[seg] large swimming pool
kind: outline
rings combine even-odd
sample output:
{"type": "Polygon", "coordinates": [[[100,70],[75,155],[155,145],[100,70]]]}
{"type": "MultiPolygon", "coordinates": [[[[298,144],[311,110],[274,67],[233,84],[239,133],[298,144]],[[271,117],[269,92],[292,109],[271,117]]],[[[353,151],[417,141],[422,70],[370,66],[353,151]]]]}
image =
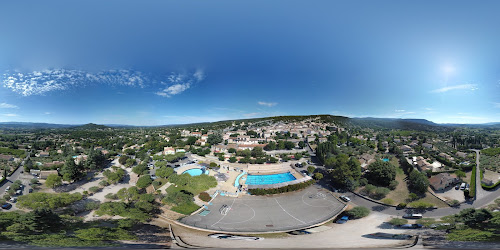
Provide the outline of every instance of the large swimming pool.
{"type": "Polygon", "coordinates": [[[203,170],[202,169],[194,168],[192,169],[190,169],[183,172],[182,174],[187,173],[192,176],[198,176],[202,174],[203,174],[203,170]]]}
{"type": "Polygon", "coordinates": [[[247,186],[248,185],[263,185],[281,183],[295,180],[296,179],[291,173],[287,172],[287,173],[274,174],[268,175],[252,175],[248,174],[246,181],[247,186]]]}

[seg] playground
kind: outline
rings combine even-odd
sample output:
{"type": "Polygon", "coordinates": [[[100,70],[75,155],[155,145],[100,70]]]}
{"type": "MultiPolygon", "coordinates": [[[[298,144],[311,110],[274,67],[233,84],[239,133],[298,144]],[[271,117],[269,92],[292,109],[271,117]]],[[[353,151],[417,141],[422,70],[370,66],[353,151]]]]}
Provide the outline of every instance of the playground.
{"type": "Polygon", "coordinates": [[[187,225],[210,230],[228,232],[271,232],[295,230],[312,226],[326,221],[338,215],[344,208],[345,204],[341,202],[329,192],[317,186],[312,186],[300,191],[270,196],[245,196],[238,198],[223,196],[218,196],[200,213],[183,218],[181,222],[187,225]]]}

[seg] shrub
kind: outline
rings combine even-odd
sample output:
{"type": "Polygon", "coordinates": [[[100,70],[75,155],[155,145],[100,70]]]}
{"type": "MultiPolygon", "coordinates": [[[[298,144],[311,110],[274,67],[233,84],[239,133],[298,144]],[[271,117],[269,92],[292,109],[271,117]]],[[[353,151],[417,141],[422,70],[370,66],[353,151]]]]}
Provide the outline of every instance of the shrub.
{"type": "Polygon", "coordinates": [[[394,200],[393,200],[389,198],[386,198],[380,201],[382,202],[389,205],[393,205],[394,204],[394,200]]]}
{"type": "Polygon", "coordinates": [[[323,174],[321,173],[314,173],[313,177],[315,178],[313,179],[320,180],[323,178],[323,174]]]}
{"type": "Polygon", "coordinates": [[[368,180],[365,178],[361,178],[359,181],[359,185],[362,186],[366,186],[368,184],[368,180]]]}
{"type": "Polygon", "coordinates": [[[373,198],[378,200],[383,198],[391,191],[387,188],[383,187],[377,187],[374,192],[371,196],[373,198]]]}
{"type": "Polygon", "coordinates": [[[476,166],[474,166],[472,170],[471,177],[470,185],[469,196],[471,197],[475,197],[476,189],[476,166]]]}
{"type": "Polygon", "coordinates": [[[108,199],[115,200],[119,199],[117,195],[118,194],[109,193],[105,195],[105,198],[108,199]]]}
{"type": "Polygon", "coordinates": [[[421,209],[430,208],[434,207],[434,204],[429,203],[421,201],[416,201],[409,203],[408,206],[414,208],[421,209]]]}
{"type": "Polygon", "coordinates": [[[94,193],[95,193],[101,190],[101,188],[97,186],[93,186],[89,188],[89,192],[94,193]]]}
{"type": "Polygon", "coordinates": [[[392,180],[389,185],[388,188],[391,190],[395,190],[397,187],[399,183],[398,181],[394,180],[392,180]]]}
{"type": "Polygon", "coordinates": [[[85,210],[88,211],[94,210],[99,208],[100,204],[100,202],[98,201],[90,201],[92,202],[87,202],[85,205],[85,210]]]}
{"type": "Polygon", "coordinates": [[[408,200],[411,201],[418,200],[419,198],[419,196],[418,195],[414,193],[410,193],[408,197],[408,200]]]}
{"type": "Polygon", "coordinates": [[[25,195],[20,196],[18,199],[18,206],[22,208],[27,208],[31,209],[44,208],[54,209],[67,206],[77,201],[83,199],[82,194],[78,193],[71,193],[73,194],[65,193],[56,194],[48,193],[43,193],[40,192],[36,193],[32,193],[25,195]]]}
{"type": "Polygon", "coordinates": [[[408,220],[400,218],[392,218],[388,223],[395,226],[400,226],[408,223],[408,220]]]}
{"type": "Polygon", "coordinates": [[[211,200],[211,196],[206,192],[201,192],[198,197],[203,201],[208,202],[211,200]]]}
{"type": "Polygon", "coordinates": [[[407,203],[400,203],[396,206],[399,208],[405,208],[407,205],[407,203]]]}
{"type": "Polygon", "coordinates": [[[368,208],[364,207],[357,206],[359,207],[354,207],[354,208],[346,212],[346,213],[349,217],[353,219],[357,219],[365,217],[369,215],[370,214],[370,210],[368,208]]]}
{"type": "Polygon", "coordinates": [[[110,185],[108,181],[107,180],[103,180],[99,182],[99,185],[103,187],[110,185]]]}
{"type": "Polygon", "coordinates": [[[371,195],[376,189],[376,187],[375,186],[371,184],[367,184],[361,191],[362,194],[367,195],[371,195]]]}
{"type": "Polygon", "coordinates": [[[448,203],[452,206],[456,206],[460,204],[461,203],[457,200],[455,199],[451,201],[448,203]]]}

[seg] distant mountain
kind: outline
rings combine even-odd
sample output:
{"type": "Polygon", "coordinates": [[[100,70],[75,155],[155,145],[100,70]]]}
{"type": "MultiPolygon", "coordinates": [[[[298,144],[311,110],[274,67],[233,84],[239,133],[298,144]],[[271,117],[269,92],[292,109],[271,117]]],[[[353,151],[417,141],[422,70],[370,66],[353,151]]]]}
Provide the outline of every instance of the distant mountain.
{"type": "Polygon", "coordinates": [[[350,118],[349,123],[354,126],[367,127],[377,128],[382,129],[391,129],[414,130],[432,131],[439,130],[443,130],[447,128],[445,127],[430,121],[423,119],[408,119],[386,118],[374,118],[368,117],[366,118],[350,118]]]}
{"type": "Polygon", "coordinates": [[[101,129],[105,129],[112,128],[104,125],[100,125],[92,123],[88,123],[88,124],[72,127],[72,129],[81,130],[90,130],[101,129]]]}
{"type": "Polygon", "coordinates": [[[71,127],[76,125],[59,124],[43,123],[18,122],[0,122],[0,129],[40,129],[61,128],[66,128],[71,127]]]}

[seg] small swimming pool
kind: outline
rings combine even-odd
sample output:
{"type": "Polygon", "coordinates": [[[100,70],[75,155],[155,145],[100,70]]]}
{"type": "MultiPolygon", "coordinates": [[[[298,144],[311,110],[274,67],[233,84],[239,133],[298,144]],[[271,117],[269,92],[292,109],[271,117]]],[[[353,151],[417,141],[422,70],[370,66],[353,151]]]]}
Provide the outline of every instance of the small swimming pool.
{"type": "Polygon", "coordinates": [[[289,172],[285,173],[266,175],[252,175],[248,174],[246,181],[247,186],[248,185],[263,185],[281,183],[296,180],[296,178],[289,172]]]}
{"type": "Polygon", "coordinates": [[[381,159],[385,162],[389,162],[389,160],[390,159],[386,158],[381,159]]]}
{"type": "Polygon", "coordinates": [[[192,169],[190,169],[183,172],[182,174],[186,173],[192,176],[198,176],[202,174],[203,174],[203,170],[202,169],[194,168],[192,169]]]}

